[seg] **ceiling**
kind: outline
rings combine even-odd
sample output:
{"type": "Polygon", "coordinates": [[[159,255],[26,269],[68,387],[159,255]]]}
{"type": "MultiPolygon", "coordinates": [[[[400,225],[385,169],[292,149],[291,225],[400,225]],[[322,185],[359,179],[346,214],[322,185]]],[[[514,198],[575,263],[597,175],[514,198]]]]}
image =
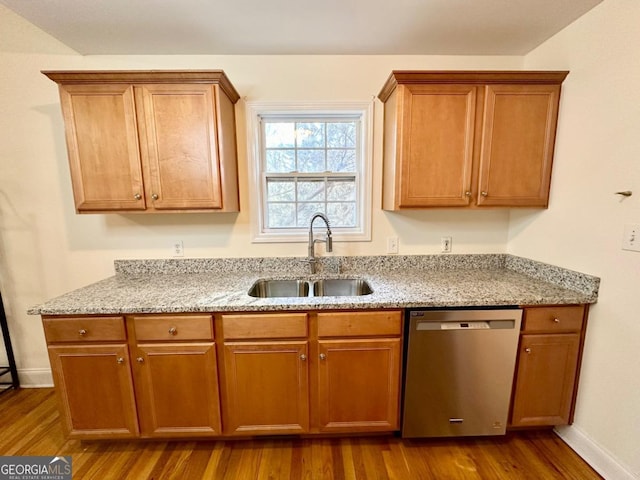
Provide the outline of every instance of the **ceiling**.
{"type": "Polygon", "coordinates": [[[225,0],[0,0],[7,7],[81,54],[346,54],[498,55],[524,55],[591,9],[603,0],[225,0]]]}

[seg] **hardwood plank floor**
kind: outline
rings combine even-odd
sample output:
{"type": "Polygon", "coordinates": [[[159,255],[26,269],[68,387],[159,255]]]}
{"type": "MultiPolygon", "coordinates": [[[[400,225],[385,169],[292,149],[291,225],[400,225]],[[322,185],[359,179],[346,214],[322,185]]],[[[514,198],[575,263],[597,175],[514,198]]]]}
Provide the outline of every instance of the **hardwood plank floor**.
{"type": "Polygon", "coordinates": [[[53,389],[22,389],[0,395],[0,455],[70,455],[73,459],[73,479],[131,479],[135,480],[192,479],[248,480],[253,479],[318,479],[469,480],[531,479],[586,480],[602,478],[551,431],[512,432],[503,437],[410,440],[389,436],[307,439],[291,438],[274,438],[215,441],[82,441],[64,440],[53,389]]]}

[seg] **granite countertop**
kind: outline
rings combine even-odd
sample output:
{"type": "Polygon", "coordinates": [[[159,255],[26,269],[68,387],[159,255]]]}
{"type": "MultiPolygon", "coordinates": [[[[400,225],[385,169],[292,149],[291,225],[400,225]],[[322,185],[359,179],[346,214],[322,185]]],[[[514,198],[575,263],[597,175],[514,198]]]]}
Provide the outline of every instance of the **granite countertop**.
{"type": "Polygon", "coordinates": [[[65,294],[30,309],[29,314],[54,315],[242,311],[271,311],[304,310],[490,306],[594,303],[597,299],[600,278],[507,254],[475,255],[374,256],[362,257],[321,257],[317,275],[310,275],[306,264],[299,258],[179,259],[165,260],[116,260],[114,276],[65,294]],[[280,298],[253,298],[246,293],[257,279],[306,279],[343,277],[367,279],[374,293],[364,296],[280,298]]]}

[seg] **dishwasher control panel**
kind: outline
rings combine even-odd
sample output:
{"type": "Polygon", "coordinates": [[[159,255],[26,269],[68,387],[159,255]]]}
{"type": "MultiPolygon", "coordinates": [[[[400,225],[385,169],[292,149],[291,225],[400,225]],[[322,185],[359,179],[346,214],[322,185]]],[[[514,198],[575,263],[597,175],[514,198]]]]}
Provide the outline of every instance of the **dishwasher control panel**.
{"type": "Polygon", "coordinates": [[[443,330],[475,329],[489,329],[490,325],[486,322],[441,322],[439,327],[443,330]]]}

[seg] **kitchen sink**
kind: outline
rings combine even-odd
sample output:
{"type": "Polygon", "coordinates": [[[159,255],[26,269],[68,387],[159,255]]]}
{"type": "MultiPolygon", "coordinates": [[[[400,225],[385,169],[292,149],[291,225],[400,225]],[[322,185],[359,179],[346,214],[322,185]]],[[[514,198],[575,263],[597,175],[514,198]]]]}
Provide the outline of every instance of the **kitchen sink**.
{"type": "Polygon", "coordinates": [[[255,297],[265,298],[278,297],[305,297],[309,295],[309,282],[302,280],[270,280],[262,279],[255,282],[253,286],[249,289],[248,295],[255,297]]]}
{"type": "Polygon", "coordinates": [[[372,290],[366,280],[353,278],[343,278],[339,279],[321,279],[312,282],[298,279],[289,280],[273,279],[260,279],[256,281],[248,291],[249,296],[263,298],[288,297],[327,296],[358,296],[371,294],[372,290]]]}
{"type": "Polygon", "coordinates": [[[365,280],[359,279],[322,279],[314,282],[314,287],[313,291],[315,296],[358,296],[371,294],[372,290],[369,284],[365,280]]]}

